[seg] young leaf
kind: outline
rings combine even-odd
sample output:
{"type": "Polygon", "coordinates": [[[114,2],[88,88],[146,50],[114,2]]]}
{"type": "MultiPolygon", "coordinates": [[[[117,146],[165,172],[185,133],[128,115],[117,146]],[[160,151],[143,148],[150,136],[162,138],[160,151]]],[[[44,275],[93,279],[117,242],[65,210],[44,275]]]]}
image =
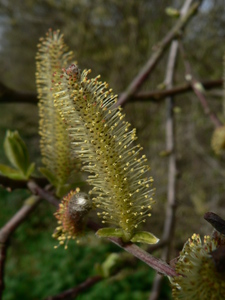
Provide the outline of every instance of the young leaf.
{"type": "Polygon", "coordinates": [[[131,240],[133,242],[137,242],[151,244],[156,244],[159,240],[158,238],[151,233],[149,232],[144,231],[140,231],[140,232],[135,233],[131,240]]]}
{"type": "Polygon", "coordinates": [[[6,136],[4,142],[4,147],[5,153],[11,164],[17,169],[26,177],[26,174],[29,167],[29,156],[27,148],[24,142],[17,131],[12,132],[8,130],[6,133],[6,136]]]}
{"type": "Polygon", "coordinates": [[[0,164],[0,174],[1,174],[9,178],[17,180],[23,180],[27,179],[26,176],[23,175],[20,170],[15,169],[10,167],[6,165],[0,164]]]}
{"type": "Polygon", "coordinates": [[[102,237],[113,237],[122,238],[123,236],[123,230],[119,228],[103,228],[99,229],[96,233],[97,236],[102,237]]]}

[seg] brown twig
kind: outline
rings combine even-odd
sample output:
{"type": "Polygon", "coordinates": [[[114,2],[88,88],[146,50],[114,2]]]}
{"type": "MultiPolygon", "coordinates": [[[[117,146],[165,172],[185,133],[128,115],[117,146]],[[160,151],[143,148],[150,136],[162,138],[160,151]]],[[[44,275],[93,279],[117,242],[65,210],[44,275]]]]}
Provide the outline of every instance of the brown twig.
{"type": "Polygon", "coordinates": [[[37,96],[36,92],[17,91],[12,89],[8,87],[3,83],[0,83],[0,103],[27,103],[36,104],[37,102],[37,96]]]}
{"type": "Polygon", "coordinates": [[[216,230],[225,235],[225,220],[221,218],[221,217],[216,214],[212,212],[207,212],[206,214],[205,212],[204,219],[212,225],[216,230]]]}
{"type": "MultiPolygon", "coordinates": [[[[126,251],[132,254],[156,270],[156,271],[168,276],[175,276],[177,275],[174,269],[164,262],[154,257],[134,244],[130,243],[128,244],[124,244],[121,239],[113,238],[108,238],[108,240],[109,240],[125,250],[126,251]]],[[[38,185],[33,182],[29,182],[29,187],[32,191],[40,196],[44,199],[48,201],[57,206],[58,206],[58,202],[53,195],[39,187],[38,185]]],[[[92,229],[96,231],[101,227],[93,222],[91,222],[92,229]]]]}
{"type": "MultiPolygon", "coordinates": [[[[167,204],[165,220],[164,224],[163,239],[170,241],[164,247],[161,258],[166,261],[169,259],[169,255],[172,241],[174,233],[175,215],[176,203],[176,164],[175,141],[175,125],[173,112],[174,102],[172,97],[167,97],[166,100],[167,108],[166,131],[166,148],[170,154],[169,157],[168,180],[167,199],[167,204]]],[[[165,80],[166,86],[170,88],[172,85],[174,74],[175,64],[177,55],[178,43],[177,41],[172,41],[171,48],[168,60],[168,64],[166,78],[165,80]]],[[[162,282],[162,276],[159,274],[157,274],[154,281],[149,300],[154,300],[158,299],[162,282]]]]}
{"type": "Polygon", "coordinates": [[[89,288],[103,279],[103,277],[99,275],[95,276],[94,276],[87,279],[82,283],[75,287],[67,290],[55,296],[52,296],[45,299],[47,300],[63,300],[75,299],[81,292],[85,291],[89,288]]]}
{"type": "MultiPolygon", "coordinates": [[[[166,98],[167,111],[166,126],[166,148],[169,153],[168,177],[167,198],[167,204],[165,220],[164,225],[163,235],[163,239],[168,240],[168,244],[164,248],[161,257],[164,261],[168,261],[169,259],[174,233],[175,223],[176,199],[176,177],[177,169],[176,165],[175,136],[175,122],[173,110],[174,106],[174,101],[171,96],[166,98]]],[[[177,58],[179,45],[177,40],[174,40],[171,45],[168,60],[165,78],[166,89],[171,89],[173,85],[175,69],[177,58]]],[[[154,300],[158,299],[162,282],[162,276],[159,274],[157,274],[154,281],[149,300],[154,300]]],[[[194,0],[186,0],[184,3],[180,13],[182,16],[186,14],[193,1],[194,0]]]]}
{"type": "MultiPolygon", "coordinates": [[[[152,101],[158,103],[158,102],[163,100],[167,97],[170,97],[193,91],[192,86],[190,83],[186,83],[178,86],[173,87],[169,89],[162,90],[148,91],[139,92],[133,95],[130,100],[133,102],[138,101],[152,101]]],[[[216,87],[222,87],[223,83],[223,79],[219,79],[217,80],[205,80],[200,82],[204,89],[212,89],[216,87]]]]}
{"type": "Polygon", "coordinates": [[[200,82],[195,79],[193,75],[191,70],[191,66],[188,60],[183,47],[182,43],[179,43],[179,47],[183,60],[185,68],[186,78],[186,80],[190,83],[195,94],[199,100],[203,108],[205,114],[209,116],[211,118],[210,119],[215,126],[215,127],[219,127],[223,124],[221,122],[216,115],[216,114],[211,111],[205,96],[201,90],[201,89],[199,86],[200,82]]]}
{"type": "MultiPolygon", "coordinates": [[[[9,191],[16,189],[26,189],[28,181],[26,180],[18,180],[12,179],[2,175],[0,175],[0,185],[7,189],[11,190],[9,191]]],[[[48,184],[48,182],[46,178],[42,177],[31,177],[31,180],[35,181],[39,186],[44,187],[48,184]]]]}
{"type": "Polygon", "coordinates": [[[33,195],[27,199],[24,204],[18,212],[1,228],[0,233],[0,299],[1,299],[4,288],[4,269],[6,256],[7,246],[8,241],[10,237],[13,233],[18,227],[27,217],[35,208],[37,206],[41,199],[39,196],[35,196],[33,195]]]}
{"type": "Polygon", "coordinates": [[[108,238],[108,240],[109,240],[118,246],[131,254],[136,257],[140,260],[144,262],[152,268],[158,272],[166,276],[172,276],[170,277],[178,276],[178,275],[175,270],[171,267],[165,262],[159,259],[154,257],[136,245],[131,243],[125,244],[119,239],[115,238],[108,238]]]}
{"type": "MultiPolygon", "coordinates": [[[[173,96],[185,93],[192,91],[192,87],[190,83],[185,83],[187,84],[182,84],[174,87],[170,89],[163,90],[147,91],[139,92],[132,95],[130,100],[133,102],[138,101],[152,101],[157,103],[162,100],[169,96],[173,96]]],[[[26,103],[37,104],[38,101],[36,93],[22,92],[27,94],[26,98],[21,97],[21,92],[18,92],[14,90],[13,93],[13,97],[9,97],[4,94],[0,96],[0,104],[3,103],[26,103]]],[[[204,88],[205,90],[212,89],[218,87],[222,87],[223,83],[223,79],[219,79],[215,80],[204,80],[200,82],[204,88]]],[[[5,85],[1,84],[0,82],[0,87],[5,85]]]]}
{"type": "Polygon", "coordinates": [[[49,202],[58,208],[59,204],[59,200],[53,195],[47,191],[47,190],[40,187],[37,183],[33,181],[29,181],[27,184],[28,187],[32,193],[38,195],[49,202]]]}
{"type": "MultiPolygon", "coordinates": [[[[174,101],[172,97],[168,97],[166,100],[167,108],[166,131],[166,148],[169,153],[168,179],[167,198],[167,203],[166,216],[165,220],[164,225],[163,239],[170,241],[166,246],[163,253],[163,259],[168,260],[170,251],[171,243],[173,237],[174,231],[175,216],[176,202],[176,172],[177,174],[176,165],[176,157],[175,126],[175,122],[173,110],[174,106],[174,101]]],[[[175,71],[175,67],[178,49],[178,42],[174,40],[171,46],[171,49],[168,60],[168,64],[166,78],[165,82],[169,89],[172,85],[175,71]]]]}
{"type": "Polygon", "coordinates": [[[124,93],[122,93],[118,100],[117,105],[122,105],[133,95],[137,92],[137,91],[142,85],[151,72],[153,71],[160,59],[172,40],[177,37],[187,24],[191,17],[196,13],[199,6],[199,2],[195,2],[191,7],[187,12],[187,13],[179,18],[177,22],[174,26],[160,42],[154,47],[155,51],[136,77],[133,80],[124,93]]]}

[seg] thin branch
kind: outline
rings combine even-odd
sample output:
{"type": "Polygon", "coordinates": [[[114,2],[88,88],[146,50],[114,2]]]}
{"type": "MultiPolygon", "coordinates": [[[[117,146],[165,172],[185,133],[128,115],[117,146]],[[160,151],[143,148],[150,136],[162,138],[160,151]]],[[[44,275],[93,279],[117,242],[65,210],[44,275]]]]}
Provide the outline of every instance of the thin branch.
{"type": "Polygon", "coordinates": [[[154,257],[136,245],[131,243],[127,244],[124,244],[120,239],[112,238],[108,238],[108,240],[109,240],[115,244],[131,254],[136,257],[140,260],[144,262],[156,271],[166,276],[178,276],[178,275],[175,270],[171,267],[165,262],[159,259],[154,257]]]}
{"type": "Polygon", "coordinates": [[[36,105],[37,101],[37,96],[36,92],[17,91],[14,90],[6,86],[4,83],[0,82],[0,103],[29,103],[33,104],[34,102],[36,105]]]}
{"type": "Polygon", "coordinates": [[[26,200],[24,204],[8,222],[1,228],[0,233],[0,243],[5,243],[13,232],[17,229],[17,228],[27,217],[35,208],[40,201],[42,199],[38,196],[31,195],[27,200],[26,200]]]}
{"type": "Polygon", "coordinates": [[[0,233],[0,299],[1,299],[4,288],[4,271],[6,255],[8,241],[10,237],[13,233],[18,227],[37,206],[41,199],[39,196],[33,196],[32,194],[32,196],[28,198],[25,202],[25,203],[17,213],[1,228],[0,233]]]}
{"type": "MultiPolygon", "coordinates": [[[[138,101],[152,101],[157,103],[160,101],[164,100],[165,98],[170,96],[170,97],[193,91],[192,86],[190,83],[186,83],[178,86],[173,87],[169,89],[162,90],[148,91],[139,92],[133,95],[130,100],[133,102],[138,101]]],[[[208,80],[200,81],[201,85],[207,90],[208,89],[212,89],[218,87],[222,87],[223,83],[223,79],[219,79],[217,80],[208,80]]]]}
{"type": "Polygon", "coordinates": [[[55,296],[52,296],[45,299],[47,300],[68,300],[73,298],[74,300],[81,292],[85,291],[89,288],[103,279],[103,277],[99,275],[95,276],[94,276],[87,279],[82,283],[75,287],[67,290],[55,296]]]}
{"type": "Polygon", "coordinates": [[[195,94],[199,100],[203,108],[205,114],[209,116],[211,120],[215,127],[219,127],[223,124],[221,122],[216,115],[216,114],[211,111],[205,96],[201,90],[201,89],[199,86],[199,81],[196,80],[193,75],[191,70],[191,66],[188,60],[186,55],[182,44],[180,43],[179,42],[179,47],[184,63],[185,68],[186,76],[187,81],[189,81],[195,94]]]}
{"type": "Polygon", "coordinates": [[[52,204],[58,208],[59,204],[59,200],[52,194],[50,193],[45,189],[41,188],[38,184],[33,181],[29,181],[27,185],[30,190],[33,194],[38,195],[52,204]]]}
{"type": "Polygon", "coordinates": [[[187,24],[191,17],[196,13],[199,6],[200,2],[195,2],[197,3],[193,4],[186,14],[180,17],[177,22],[174,26],[160,42],[154,47],[155,51],[136,77],[133,80],[124,93],[122,93],[118,100],[117,105],[122,105],[133,95],[138,91],[149,75],[155,68],[160,59],[172,40],[177,37],[187,24]]]}
{"type": "MultiPolygon", "coordinates": [[[[158,102],[163,100],[164,99],[168,96],[173,96],[185,93],[192,91],[192,87],[190,83],[185,83],[187,84],[183,84],[173,87],[174,88],[164,90],[146,91],[139,92],[132,95],[130,100],[133,102],[138,101],[152,101],[158,103],[158,102]]],[[[36,93],[28,92],[24,92],[22,93],[27,95],[26,97],[22,97],[20,92],[13,90],[13,97],[6,96],[6,94],[4,94],[0,95],[0,104],[5,103],[27,103],[34,104],[36,105],[38,101],[36,93]]],[[[223,79],[219,79],[215,80],[204,80],[200,82],[204,88],[204,89],[209,90],[218,87],[222,87],[223,83],[223,79]]],[[[4,85],[0,82],[0,87],[4,85]]],[[[0,88],[0,92],[1,92],[1,88],[0,88]]]]}
{"type": "MultiPolygon", "coordinates": [[[[163,235],[163,239],[168,240],[168,242],[164,248],[161,257],[164,261],[168,261],[174,232],[175,222],[176,196],[176,164],[175,141],[175,125],[174,116],[173,112],[174,102],[172,97],[167,97],[166,101],[167,107],[166,132],[166,147],[169,153],[170,153],[169,158],[168,179],[167,200],[167,204],[163,235]]],[[[168,61],[167,72],[165,80],[167,88],[170,88],[172,86],[178,47],[178,41],[174,41],[172,42],[168,61]]],[[[160,292],[163,277],[159,274],[157,274],[154,281],[149,300],[154,300],[158,299],[160,292]]]]}
{"type": "MultiPolygon", "coordinates": [[[[169,260],[173,237],[174,235],[175,222],[176,202],[176,175],[177,171],[176,160],[176,155],[175,126],[175,122],[173,110],[174,106],[174,101],[171,96],[166,98],[167,111],[166,126],[166,148],[169,153],[168,177],[167,200],[167,204],[165,220],[164,225],[163,235],[163,239],[168,240],[168,244],[164,248],[161,257],[165,262],[169,260]]],[[[179,45],[177,40],[174,40],[171,45],[168,60],[165,78],[166,89],[171,89],[173,85],[174,77],[179,45]]],[[[162,282],[162,276],[159,274],[157,274],[154,281],[152,290],[150,295],[149,300],[157,300],[159,296],[162,282]]],[[[184,16],[187,12],[192,4],[193,0],[186,0],[180,12],[181,16],[184,16]]]]}
{"type": "MultiPolygon", "coordinates": [[[[18,180],[12,179],[2,175],[0,175],[0,186],[2,186],[5,188],[10,190],[11,191],[15,189],[26,189],[28,181],[26,180],[18,180]]],[[[30,179],[34,181],[41,187],[45,187],[48,183],[47,179],[43,177],[31,177],[30,179]]]]}
{"type": "MultiPolygon", "coordinates": [[[[141,260],[150,266],[158,272],[159,272],[167,276],[177,276],[177,274],[173,268],[172,268],[166,263],[152,256],[151,255],[134,244],[130,243],[126,244],[123,243],[121,239],[115,238],[108,238],[110,241],[117,245],[141,260]]],[[[30,182],[28,186],[29,186],[30,190],[35,193],[42,197],[44,199],[48,201],[57,206],[58,206],[58,202],[53,195],[39,187],[38,185],[33,182],[30,182]]],[[[92,228],[96,231],[101,227],[93,222],[91,222],[92,224],[92,228]]]]}

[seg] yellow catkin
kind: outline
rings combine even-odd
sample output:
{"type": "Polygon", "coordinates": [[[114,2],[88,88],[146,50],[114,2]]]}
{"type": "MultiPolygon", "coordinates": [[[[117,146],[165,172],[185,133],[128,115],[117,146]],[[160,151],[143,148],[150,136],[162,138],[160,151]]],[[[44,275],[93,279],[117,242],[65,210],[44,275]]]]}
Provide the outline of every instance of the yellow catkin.
{"type": "Polygon", "coordinates": [[[177,300],[181,299],[186,300],[206,300],[211,299],[213,300],[224,299],[225,291],[225,272],[218,272],[216,268],[210,253],[225,243],[225,236],[216,232],[212,237],[206,235],[203,242],[198,234],[194,234],[185,244],[176,264],[176,272],[181,275],[171,278],[173,299],[177,300]]]}
{"type": "Polygon", "coordinates": [[[98,214],[102,219],[102,223],[110,224],[116,227],[122,228],[127,237],[131,237],[141,223],[145,222],[146,218],[150,216],[149,212],[154,201],[152,197],[154,193],[152,186],[153,178],[146,175],[150,168],[147,163],[146,156],[141,154],[142,148],[140,145],[135,145],[134,142],[137,138],[135,129],[130,129],[130,124],[124,120],[124,115],[121,108],[116,108],[117,96],[113,94],[112,90],[108,88],[108,84],[99,80],[100,76],[90,79],[88,77],[90,70],[85,70],[81,72],[76,65],[71,65],[70,67],[55,75],[54,80],[56,83],[53,89],[55,101],[55,105],[60,112],[62,118],[67,124],[70,137],[72,141],[72,149],[77,157],[79,157],[83,164],[83,170],[89,173],[88,182],[94,187],[90,193],[92,195],[94,204],[98,210],[98,214]]]}
{"type": "Polygon", "coordinates": [[[66,129],[66,125],[63,121],[54,105],[54,100],[52,90],[52,86],[54,83],[54,74],[61,71],[62,68],[67,66],[72,57],[72,52],[69,52],[63,41],[63,35],[58,31],[49,30],[45,38],[41,38],[36,57],[36,80],[39,103],[39,114],[40,118],[39,125],[39,132],[41,137],[40,146],[43,163],[48,171],[49,171],[57,178],[57,182],[62,185],[67,182],[74,168],[74,159],[71,153],[70,140],[66,129]]]}

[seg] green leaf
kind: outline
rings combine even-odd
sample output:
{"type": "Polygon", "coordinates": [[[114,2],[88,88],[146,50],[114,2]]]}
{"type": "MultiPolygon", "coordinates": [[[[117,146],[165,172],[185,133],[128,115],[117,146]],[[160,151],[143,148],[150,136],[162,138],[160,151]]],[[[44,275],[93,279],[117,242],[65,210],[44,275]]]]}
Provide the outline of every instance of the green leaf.
{"type": "Polygon", "coordinates": [[[24,175],[26,175],[29,165],[29,156],[27,148],[24,142],[17,131],[12,132],[8,130],[6,133],[6,136],[4,142],[4,147],[5,153],[8,159],[12,165],[13,166],[17,169],[21,171],[24,175]]]}
{"type": "Polygon", "coordinates": [[[31,176],[35,169],[35,163],[31,163],[28,168],[26,173],[26,177],[29,178],[31,176]]]}
{"type": "Polygon", "coordinates": [[[59,182],[56,176],[50,171],[46,168],[42,167],[40,168],[39,169],[39,170],[48,180],[53,186],[57,187],[59,184],[59,182]]]}
{"type": "Polygon", "coordinates": [[[96,233],[99,237],[113,237],[122,238],[124,235],[123,230],[118,228],[103,228],[99,229],[96,233]]]}
{"type": "Polygon", "coordinates": [[[159,240],[158,238],[151,233],[149,232],[144,231],[140,231],[140,232],[135,233],[131,239],[132,242],[138,242],[150,244],[156,244],[159,240]]]}
{"type": "Polygon", "coordinates": [[[27,178],[20,172],[21,171],[10,167],[6,165],[0,164],[0,174],[1,174],[9,178],[17,180],[24,180],[27,178]]]}

